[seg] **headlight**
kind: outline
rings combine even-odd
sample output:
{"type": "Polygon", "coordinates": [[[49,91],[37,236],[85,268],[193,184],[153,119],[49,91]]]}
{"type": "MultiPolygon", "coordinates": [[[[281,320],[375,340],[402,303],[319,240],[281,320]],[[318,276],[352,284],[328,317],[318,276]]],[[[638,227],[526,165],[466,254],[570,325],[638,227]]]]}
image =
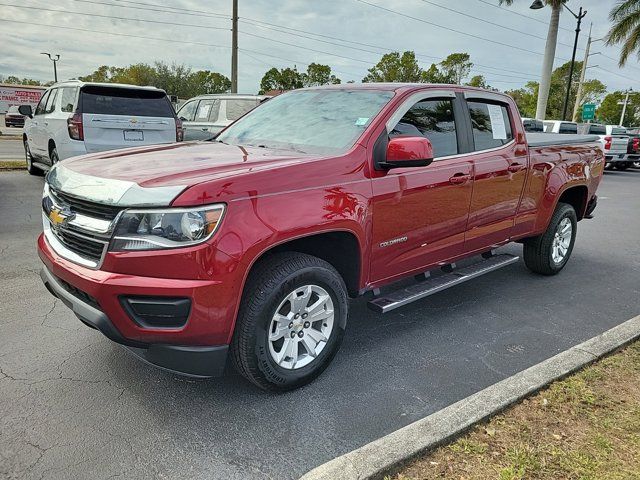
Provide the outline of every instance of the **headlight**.
{"type": "Polygon", "coordinates": [[[215,232],[222,218],[225,208],[223,203],[204,207],[137,210],[127,210],[122,213],[118,221],[110,249],[117,251],[148,250],[192,246],[208,240],[215,232]]]}

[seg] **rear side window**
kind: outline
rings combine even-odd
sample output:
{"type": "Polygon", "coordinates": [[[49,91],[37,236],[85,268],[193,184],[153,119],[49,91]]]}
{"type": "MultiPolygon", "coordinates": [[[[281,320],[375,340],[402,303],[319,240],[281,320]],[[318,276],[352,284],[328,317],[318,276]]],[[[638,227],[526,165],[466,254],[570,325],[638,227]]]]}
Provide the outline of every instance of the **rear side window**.
{"type": "Polygon", "coordinates": [[[541,121],[535,120],[524,120],[523,123],[526,132],[543,132],[544,130],[543,124],[541,121]]]}
{"type": "Polygon", "coordinates": [[[469,101],[467,102],[471,119],[475,149],[476,151],[496,148],[504,145],[510,142],[513,138],[508,110],[506,105],[477,101],[469,101]]]}
{"type": "Polygon", "coordinates": [[[161,91],[107,87],[86,86],[81,91],[81,98],[82,112],[89,114],[100,114],[134,116],[165,117],[174,117],[174,110],[165,93],[161,91]]]}
{"type": "Polygon", "coordinates": [[[612,128],[612,135],[626,135],[627,132],[626,129],[622,128],[614,128],[616,127],[612,128]]]}
{"type": "Polygon", "coordinates": [[[247,112],[253,109],[256,105],[256,101],[252,99],[227,99],[226,102],[226,115],[227,119],[233,121],[239,118],[247,112]]]}
{"type": "Polygon", "coordinates": [[[75,104],[77,93],[77,87],[66,87],[61,89],[62,93],[61,94],[61,112],[73,112],[75,108],[75,104]]]}
{"type": "Polygon", "coordinates": [[[588,130],[589,134],[602,135],[606,135],[606,127],[602,125],[590,125],[588,130]]]}
{"type": "Polygon", "coordinates": [[[560,134],[577,134],[577,124],[573,123],[566,123],[564,122],[560,124],[559,131],[560,134]]]}
{"type": "Polygon", "coordinates": [[[448,99],[431,99],[420,101],[411,107],[390,133],[390,137],[401,136],[423,136],[430,140],[434,153],[434,157],[441,157],[458,154],[458,148],[452,101],[448,99]]]}
{"type": "Polygon", "coordinates": [[[56,100],[57,98],[59,89],[55,89],[50,92],[48,99],[47,97],[47,99],[44,112],[45,114],[52,113],[55,109],[56,100]]]}
{"type": "Polygon", "coordinates": [[[185,103],[179,110],[178,113],[178,117],[186,121],[193,121],[197,105],[198,105],[198,100],[185,103]]]}

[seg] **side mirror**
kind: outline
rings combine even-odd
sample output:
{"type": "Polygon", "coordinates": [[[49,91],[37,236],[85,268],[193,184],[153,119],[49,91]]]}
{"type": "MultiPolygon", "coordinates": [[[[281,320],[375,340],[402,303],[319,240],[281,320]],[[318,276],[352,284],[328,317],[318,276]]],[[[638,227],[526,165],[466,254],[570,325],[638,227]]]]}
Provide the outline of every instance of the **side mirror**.
{"type": "Polygon", "coordinates": [[[33,117],[33,111],[31,105],[20,105],[18,109],[19,113],[24,116],[31,118],[33,117]]]}
{"type": "Polygon", "coordinates": [[[386,160],[381,166],[385,168],[413,167],[428,166],[433,160],[433,149],[430,141],[423,137],[396,137],[389,140],[386,153],[386,160]]]}

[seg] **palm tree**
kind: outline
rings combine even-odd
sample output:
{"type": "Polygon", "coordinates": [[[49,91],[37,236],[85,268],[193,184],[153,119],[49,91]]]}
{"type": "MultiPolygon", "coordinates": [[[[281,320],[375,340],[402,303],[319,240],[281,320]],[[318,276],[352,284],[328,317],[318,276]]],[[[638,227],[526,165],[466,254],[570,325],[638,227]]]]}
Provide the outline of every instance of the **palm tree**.
{"type": "MultiPolygon", "coordinates": [[[[552,10],[547,37],[538,94],[536,112],[536,118],[541,120],[545,119],[550,87],[557,42],[560,14],[565,0],[544,0],[545,4],[550,6],[552,10]]],[[[499,4],[508,6],[512,5],[514,0],[499,0],[499,4]]]]}
{"type": "Polygon", "coordinates": [[[622,49],[620,54],[619,65],[621,67],[625,65],[630,55],[635,52],[640,58],[640,0],[620,0],[612,9],[609,15],[610,20],[614,23],[606,38],[607,45],[622,44],[622,49]]]}

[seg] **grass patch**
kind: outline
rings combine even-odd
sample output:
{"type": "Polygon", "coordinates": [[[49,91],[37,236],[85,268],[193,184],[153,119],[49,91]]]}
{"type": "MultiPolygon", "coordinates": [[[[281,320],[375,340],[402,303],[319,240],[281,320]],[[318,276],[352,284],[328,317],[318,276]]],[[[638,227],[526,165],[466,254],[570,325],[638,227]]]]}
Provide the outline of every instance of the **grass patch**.
{"type": "Polygon", "coordinates": [[[487,422],[476,426],[467,434],[451,444],[441,447],[406,467],[393,480],[444,479],[485,480],[489,479],[506,480],[545,479],[617,480],[640,479],[640,342],[636,342],[620,352],[604,359],[524,400],[487,422]]]}
{"type": "Polygon", "coordinates": [[[0,160],[0,170],[21,170],[26,169],[26,162],[23,160],[0,160]]]}

